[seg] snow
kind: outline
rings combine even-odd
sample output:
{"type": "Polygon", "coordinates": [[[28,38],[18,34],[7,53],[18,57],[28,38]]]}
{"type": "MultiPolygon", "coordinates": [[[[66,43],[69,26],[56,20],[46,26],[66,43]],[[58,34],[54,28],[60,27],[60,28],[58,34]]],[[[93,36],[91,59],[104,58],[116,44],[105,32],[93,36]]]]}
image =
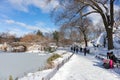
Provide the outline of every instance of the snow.
{"type": "Polygon", "coordinates": [[[114,46],[116,49],[120,49],[120,37],[116,34],[113,35],[114,46]]]}
{"type": "Polygon", "coordinates": [[[82,55],[77,55],[75,54],[68,63],[67,63],[61,68],[59,70],[54,76],[52,79],[49,80],[120,80],[120,77],[113,72],[112,73],[109,71],[101,67],[103,66],[100,65],[100,61],[99,61],[93,57],[91,57],[89,58],[82,55]]]}
{"type": "Polygon", "coordinates": [[[42,53],[43,52],[44,53],[46,51],[36,50],[28,50],[30,51],[26,51],[26,53],[42,53]]]}
{"type": "MultiPolygon", "coordinates": [[[[62,54],[62,57],[59,58],[53,61],[55,64],[56,65],[62,63],[62,61],[67,59],[71,54],[72,56],[72,53],[70,52],[66,52],[66,54],[62,54]]],[[[64,50],[63,52],[65,52],[64,50]]],[[[61,51],[60,50],[60,52],[61,52],[61,51]]]]}
{"type": "Polygon", "coordinates": [[[100,37],[99,35],[97,42],[96,40],[96,44],[102,46],[104,42],[104,38],[106,37],[106,33],[104,32],[100,34],[100,37]]]}
{"type": "MultiPolygon", "coordinates": [[[[42,71],[34,73],[30,73],[26,76],[22,78],[18,79],[21,80],[42,80],[43,76],[45,80],[49,80],[49,78],[51,78],[50,80],[120,80],[120,77],[118,73],[117,75],[117,71],[119,73],[118,71],[120,71],[119,69],[115,69],[116,71],[115,73],[114,69],[107,69],[103,68],[102,64],[103,62],[97,59],[96,59],[94,54],[97,53],[97,54],[102,53],[106,54],[107,50],[101,49],[99,47],[99,49],[91,51],[92,52],[94,53],[88,54],[86,55],[88,56],[84,56],[83,53],[75,54],[71,57],[69,61],[63,65],[60,69],[56,69],[56,66],[55,68],[42,71]]],[[[64,56],[60,58],[59,58],[54,61],[55,64],[59,64],[69,56],[73,53],[66,50],[58,50],[54,53],[58,53],[64,56]]],[[[116,50],[116,51],[113,52],[120,52],[116,50]]]]}
{"type": "Polygon", "coordinates": [[[51,72],[52,69],[47,69],[49,70],[40,71],[35,73],[31,73],[27,74],[28,75],[24,77],[17,80],[41,80],[43,76],[47,76],[47,74],[51,72]]]}
{"type": "MultiPolygon", "coordinates": [[[[120,49],[120,37],[118,32],[117,32],[119,29],[115,31],[113,35],[113,44],[115,49],[120,49]]],[[[102,47],[104,43],[104,40],[108,41],[105,39],[107,39],[106,36],[106,32],[102,32],[104,33],[101,33],[97,40],[92,41],[95,42],[92,44],[98,45],[102,47]]],[[[107,43],[107,42],[106,41],[106,43],[107,43]]]]}

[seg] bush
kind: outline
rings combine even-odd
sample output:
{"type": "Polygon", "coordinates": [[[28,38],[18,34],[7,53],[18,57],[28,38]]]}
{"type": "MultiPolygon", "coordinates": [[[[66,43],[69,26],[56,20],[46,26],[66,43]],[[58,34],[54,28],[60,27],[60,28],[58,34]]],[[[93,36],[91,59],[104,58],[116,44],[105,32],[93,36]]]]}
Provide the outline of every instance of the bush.
{"type": "Polygon", "coordinates": [[[47,59],[47,66],[46,64],[45,69],[50,69],[54,67],[54,63],[52,61],[62,56],[58,54],[53,54],[52,56],[47,59]]]}
{"type": "Polygon", "coordinates": [[[56,49],[51,47],[47,47],[46,49],[45,47],[45,51],[47,51],[51,53],[55,51],[56,49]]]}
{"type": "Polygon", "coordinates": [[[13,80],[13,78],[11,74],[9,77],[9,80],[13,80]]]}
{"type": "Polygon", "coordinates": [[[47,63],[49,63],[54,60],[62,56],[58,54],[53,54],[52,56],[47,59],[47,63]]]}

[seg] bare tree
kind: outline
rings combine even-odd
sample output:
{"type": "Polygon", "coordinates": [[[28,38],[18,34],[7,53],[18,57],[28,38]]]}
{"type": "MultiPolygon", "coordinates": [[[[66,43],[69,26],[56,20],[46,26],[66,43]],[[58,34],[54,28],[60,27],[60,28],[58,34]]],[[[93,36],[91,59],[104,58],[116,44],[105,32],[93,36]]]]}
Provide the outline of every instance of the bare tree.
{"type": "Polygon", "coordinates": [[[80,38],[83,38],[84,42],[85,42],[85,46],[87,46],[88,36],[88,34],[86,34],[90,31],[87,29],[91,29],[87,27],[90,25],[90,20],[87,18],[83,18],[82,15],[82,9],[81,11],[78,10],[82,8],[82,7],[79,3],[77,4],[78,3],[73,3],[73,1],[71,1],[70,3],[62,4],[62,6],[64,7],[60,8],[60,12],[58,8],[55,13],[55,9],[54,11],[53,9],[52,16],[55,20],[55,23],[59,25],[65,26],[66,27],[70,27],[66,29],[69,29],[69,30],[67,30],[67,33],[71,34],[70,35],[70,37],[72,41],[76,41],[80,40],[80,38]],[[79,35],[83,34],[82,35],[81,37],[80,35],[78,39],[78,34],[79,32],[79,35]],[[77,16],[75,14],[79,11],[79,15],[78,13],[77,16]],[[72,28],[74,28],[73,30],[72,32],[72,28]],[[76,28],[76,32],[74,31],[76,28]],[[65,5],[67,4],[67,6],[65,5]],[[62,8],[62,12],[61,10],[62,8]],[[70,32],[68,31],[70,30],[70,32]]]}
{"type": "Polygon", "coordinates": [[[23,36],[20,40],[22,42],[28,42],[26,43],[33,42],[44,42],[45,38],[36,34],[32,34],[30,33],[28,34],[23,36]]]}
{"type": "Polygon", "coordinates": [[[65,23],[67,24],[63,24],[60,29],[60,33],[61,31],[62,35],[60,35],[64,37],[64,39],[69,39],[73,42],[81,40],[80,39],[80,35],[79,31],[77,27],[73,27],[76,26],[71,23],[65,23]]]}
{"type": "Polygon", "coordinates": [[[113,38],[112,34],[114,22],[114,4],[115,0],[76,0],[76,1],[84,4],[84,6],[82,7],[88,6],[86,7],[90,7],[94,10],[87,13],[83,14],[83,16],[86,16],[92,13],[97,13],[101,15],[105,28],[107,34],[108,42],[108,50],[113,49],[114,48],[113,43],[113,38]],[[106,6],[106,5],[108,2],[109,6],[106,6]]]}
{"type": "Polygon", "coordinates": [[[88,36],[91,34],[88,34],[90,30],[90,28],[89,28],[92,22],[87,18],[82,19],[79,21],[81,21],[80,25],[78,22],[79,29],[81,33],[82,33],[84,37],[85,47],[89,46],[88,45],[87,41],[88,43],[88,36]]]}
{"type": "Polygon", "coordinates": [[[81,36],[79,32],[78,28],[74,27],[71,25],[67,23],[65,24],[64,24],[60,27],[59,36],[60,37],[59,40],[60,44],[63,45],[69,45],[73,43],[74,42],[79,42],[83,41],[79,38],[81,38],[81,36]]]}
{"type": "MultiPolygon", "coordinates": [[[[60,1],[60,3],[63,3],[63,5],[62,5],[64,8],[67,8],[68,10],[65,11],[69,11],[67,13],[69,13],[69,15],[68,14],[64,14],[64,12],[61,13],[65,15],[60,16],[57,18],[58,21],[60,21],[61,19],[60,17],[64,17],[65,20],[64,20],[64,22],[67,22],[68,20],[67,20],[68,19],[67,17],[70,17],[71,16],[71,18],[69,18],[70,20],[73,20],[75,16],[76,17],[77,16],[78,17],[78,15],[82,9],[84,12],[86,12],[86,13],[83,14],[82,17],[89,15],[89,14],[96,13],[100,14],[100,16],[101,16],[104,24],[104,26],[107,34],[107,38],[109,38],[107,39],[108,40],[108,50],[113,49],[115,47],[113,46],[113,36],[112,37],[113,25],[114,25],[114,3],[116,0],[59,0],[60,1]],[[87,12],[86,8],[88,8],[88,7],[92,8],[93,10],[89,12],[87,12]],[[66,7],[70,5],[68,3],[75,3],[73,5],[71,5],[71,7],[66,7]],[[73,13],[73,11],[76,11],[76,13],[72,14],[73,13]],[[65,6],[65,3],[67,2],[67,6],[65,6]],[[69,9],[71,9],[70,11],[69,9]],[[66,17],[67,19],[65,19],[66,17]],[[73,6],[73,5],[75,5],[73,6]],[[81,5],[83,5],[81,6],[81,5]],[[78,4],[79,4],[79,5],[78,4]],[[77,7],[76,7],[77,6],[77,7]],[[66,15],[67,15],[67,16],[66,15]]],[[[49,0],[50,2],[51,0],[49,0]]],[[[60,23],[62,23],[61,21],[60,23]]],[[[59,13],[58,14],[59,14],[59,13]]]]}
{"type": "Polygon", "coordinates": [[[7,43],[15,42],[17,39],[15,35],[11,34],[8,32],[3,32],[1,33],[0,34],[0,43],[8,42],[7,43]]]}

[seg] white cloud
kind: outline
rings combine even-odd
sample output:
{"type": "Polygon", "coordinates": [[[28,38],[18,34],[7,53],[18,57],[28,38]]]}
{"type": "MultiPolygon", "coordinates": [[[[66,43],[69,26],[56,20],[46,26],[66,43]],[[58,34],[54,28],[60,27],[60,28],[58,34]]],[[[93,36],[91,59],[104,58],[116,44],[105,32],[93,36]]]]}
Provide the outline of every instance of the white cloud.
{"type": "Polygon", "coordinates": [[[40,30],[44,33],[48,33],[53,31],[57,29],[57,26],[56,28],[52,27],[51,26],[46,24],[47,23],[41,22],[40,21],[33,25],[29,25],[25,23],[16,21],[14,20],[8,19],[6,20],[1,21],[0,20],[1,24],[6,24],[7,27],[11,27],[9,28],[8,29],[11,34],[15,34],[18,38],[19,37],[32,32],[36,30],[40,30]],[[14,26],[12,27],[9,26],[14,26]],[[24,31],[23,29],[24,27],[24,31]]]}
{"type": "Polygon", "coordinates": [[[7,15],[0,13],[0,18],[3,19],[4,18],[5,19],[9,18],[7,15]]]}
{"type": "Polygon", "coordinates": [[[26,2],[23,0],[8,0],[8,2],[13,8],[21,11],[28,12],[28,10],[26,2]]]}
{"type": "Polygon", "coordinates": [[[13,28],[15,29],[9,30],[9,33],[17,36],[18,37],[20,37],[24,35],[30,33],[17,28],[13,28]],[[19,33],[18,34],[18,32],[19,32],[19,33]]]}
{"type": "Polygon", "coordinates": [[[56,29],[53,29],[46,24],[42,22],[38,22],[34,25],[29,25],[22,22],[20,22],[12,20],[6,20],[4,21],[5,23],[11,25],[9,24],[20,26],[18,27],[22,27],[28,30],[34,30],[32,31],[37,30],[41,30],[43,32],[49,32],[54,30],[56,29]]]}
{"type": "Polygon", "coordinates": [[[29,30],[36,30],[41,29],[37,26],[33,26],[20,22],[19,22],[12,20],[6,20],[4,21],[8,24],[19,25],[17,26],[23,27],[29,30]]]}
{"type": "Polygon", "coordinates": [[[11,24],[15,23],[15,21],[13,20],[5,20],[6,23],[11,24]]]}
{"type": "Polygon", "coordinates": [[[8,1],[14,9],[20,10],[21,11],[28,12],[29,10],[29,6],[31,5],[36,7],[40,9],[44,12],[48,12],[53,8],[57,7],[59,4],[60,3],[56,0],[52,0],[49,4],[47,4],[47,0],[8,0],[8,1]]]}

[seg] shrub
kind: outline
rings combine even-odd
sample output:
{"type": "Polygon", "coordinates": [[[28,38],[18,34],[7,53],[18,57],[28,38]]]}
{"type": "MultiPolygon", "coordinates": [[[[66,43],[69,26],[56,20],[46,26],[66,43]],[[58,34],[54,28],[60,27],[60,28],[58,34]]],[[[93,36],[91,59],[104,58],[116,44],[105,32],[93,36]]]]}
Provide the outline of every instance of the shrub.
{"type": "Polygon", "coordinates": [[[47,59],[47,63],[48,63],[62,56],[58,54],[53,54],[52,56],[47,59]]]}
{"type": "Polygon", "coordinates": [[[49,69],[54,67],[54,63],[52,61],[62,56],[58,54],[53,54],[52,56],[47,59],[47,64],[45,68],[49,69]]]}
{"type": "Polygon", "coordinates": [[[56,49],[51,47],[47,47],[46,49],[45,47],[45,51],[47,51],[51,53],[55,51],[56,49]]]}
{"type": "Polygon", "coordinates": [[[9,80],[13,80],[13,78],[11,74],[9,77],[9,80]]]}

